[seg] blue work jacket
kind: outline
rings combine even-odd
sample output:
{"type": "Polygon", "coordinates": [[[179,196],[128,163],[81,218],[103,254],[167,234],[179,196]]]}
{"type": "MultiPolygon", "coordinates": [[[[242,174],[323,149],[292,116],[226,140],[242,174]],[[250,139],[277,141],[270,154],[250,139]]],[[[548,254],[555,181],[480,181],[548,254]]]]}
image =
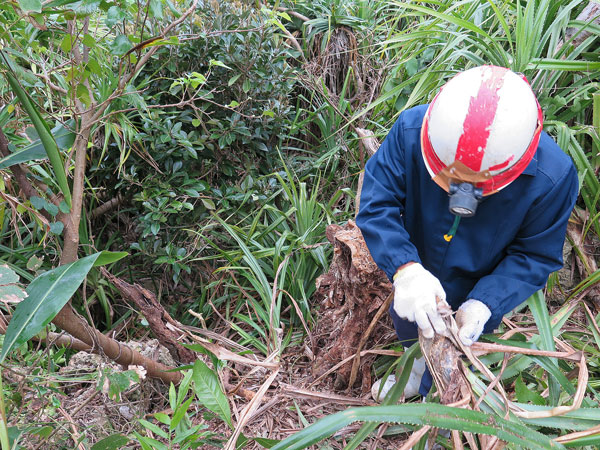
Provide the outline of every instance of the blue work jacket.
{"type": "Polygon", "coordinates": [[[444,237],[451,228],[456,217],[448,211],[449,198],[447,193],[433,181],[424,164],[420,146],[420,131],[427,104],[403,111],[377,152],[366,164],[359,213],[356,220],[374,260],[391,280],[398,268],[409,261],[419,262],[439,279],[446,292],[448,303],[456,310],[466,299],[477,299],[489,307],[491,315],[484,332],[490,332],[499,324],[503,316],[544,286],[550,273],[562,267],[562,252],[568,219],[578,194],[578,177],[572,161],[544,131],[534,158],[518,178],[502,190],[483,199],[474,217],[462,218],[453,238],[448,242],[444,237]]]}

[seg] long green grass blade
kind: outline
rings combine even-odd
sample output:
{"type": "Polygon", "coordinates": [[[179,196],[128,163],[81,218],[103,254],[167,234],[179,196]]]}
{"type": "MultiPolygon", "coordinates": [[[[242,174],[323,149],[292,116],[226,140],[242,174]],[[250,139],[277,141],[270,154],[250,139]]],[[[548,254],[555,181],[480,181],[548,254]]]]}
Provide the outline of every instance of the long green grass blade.
{"type": "Polygon", "coordinates": [[[444,429],[452,429],[474,433],[496,436],[506,442],[530,449],[564,449],[564,446],[553,441],[547,436],[517,422],[509,421],[497,416],[476,411],[430,403],[354,408],[326,417],[279,443],[272,449],[279,450],[294,450],[303,449],[328,437],[340,429],[354,422],[359,421],[381,423],[386,422],[417,425],[427,425],[444,429]]]}
{"type": "MultiPolygon", "coordinates": [[[[533,315],[539,331],[541,339],[541,346],[543,350],[552,351],[556,350],[550,316],[547,307],[545,298],[542,291],[538,291],[526,301],[533,315]]],[[[560,393],[560,385],[554,377],[549,377],[549,399],[552,405],[557,406],[559,401],[560,393]]],[[[558,367],[557,359],[550,359],[551,363],[558,367]]]]}
{"type": "Polygon", "coordinates": [[[572,71],[596,71],[600,70],[600,62],[583,60],[567,60],[547,58],[532,58],[527,67],[528,70],[549,70],[572,71]]]}
{"type": "Polygon", "coordinates": [[[581,448],[587,446],[592,446],[597,449],[600,444],[600,433],[594,435],[581,438],[572,441],[568,443],[565,443],[565,447],[577,448],[581,448]]]}
{"type": "Polygon", "coordinates": [[[570,298],[575,296],[582,291],[586,289],[595,284],[600,283],[600,269],[595,272],[580,282],[575,288],[569,297],[570,298]]]}
{"type": "MultiPolygon", "coordinates": [[[[593,427],[600,423],[600,408],[581,408],[563,415],[550,417],[533,419],[521,418],[524,423],[551,428],[564,430],[583,431],[593,427]]],[[[537,412],[550,410],[554,407],[548,406],[542,406],[520,403],[514,404],[526,411],[533,411],[537,412]]]]}
{"type": "Polygon", "coordinates": [[[0,442],[1,448],[6,450],[10,449],[8,430],[7,426],[8,422],[6,414],[5,404],[4,399],[4,389],[2,383],[2,374],[0,370],[0,442]]]}
{"type": "MultiPolygon", "coordinates": [[[[600,93],[596,92],[593,95],[592,121],[593,130],[596,136],[600,138],[600,93]]],[[[600,149],[595,139],[592,146],[594,155],[593,163],[600,160],[598,154],[599,156],[600,149]]]]}
{"type": "Polygon", "coordinates": [[[509,44],[511,54],[514,53],[514,48],[511,30],[503,14],[495,3],[495,2],[491,0],[487,0],[488,3],[493,10],[496,18],[499,22],[501,26],[504,31],[506,38],[509,44]]]}

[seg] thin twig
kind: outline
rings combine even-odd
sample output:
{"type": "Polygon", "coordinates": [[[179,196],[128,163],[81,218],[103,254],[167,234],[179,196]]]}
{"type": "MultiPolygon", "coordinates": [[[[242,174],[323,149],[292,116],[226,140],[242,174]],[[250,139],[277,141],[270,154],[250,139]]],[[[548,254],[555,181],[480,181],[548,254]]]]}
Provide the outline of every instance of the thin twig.
{"type": "Polygon", "coordinates": [[[413,433],[410,437],[403,445],[399,450],[411,450],[414,445],[417,444],[424,435],[429,432],[429,430],[433,427],[426,425],[417,431],[413,433]]]}
{"type": "Polygon", "coordinates": [[[280,11],[284,12],[291,16],[296,17],[300,19],[305,22],[311,20],[307,17],[295,11],[288,9],[284,7],[277,7],[277,10],[280,11]]]}
{"type": "Polygon", "coordinates": [[[600,433],[600,424],[589,429],[582,431],[572,433],[555,438],[554,441],[561,443],[567,443],[577,439],[583,438],[589,436],[595,435],[600,433]]]}
{"type": "Polygon", "coordinates": [[[80,450],[86,450],[84,445],[80,441],[80,437],[76,426],[72,418],[62,407],[58,407],[58,409],[61,413],[68,421],[71,427],[73,437],[72,435],[71,439],[75,442],[73,443],[78,443],[76,447],[80,450]]]}
{"type": "Polygon", "coordinates": [[[246,406],[240,415],[238,423],[233,434],[228,441],[225,450],[235,450],[238,437],[241,433],[243,428],[250,419],[264,397],[267,390],[271,385],[279,373],[279,369],[276,369],[267,379],[263,384],[254,397],[246,406]]]}
{"type": "MultiPolygon", "coordinates": [[[[328,370],[310,383],[309,387],[313,386],[326,377],[330,374],[334,372],[339,368],[344,365],[349,361],[356,357],[353,354],[335,365],[328,370]]],[[[404,352],[395,351],[391,350],[365,350],[360,353],[360,357],[370,354],[382,355],[393,356],[402,356],[404,352]]]]}
{"type": "Polygon", "coordinates": [[[304,398],[314,400],[319,400],[328,403],[335,403],[345,405],[357,405],[361,406],[368,405],[375,405],[376,403],[368,399],[337,395],[329,392],[316,392],[305,389],[299,388],[295,386],[284,383],[280,383],[283,393],[287,395],[299,398],[304,398]]]}

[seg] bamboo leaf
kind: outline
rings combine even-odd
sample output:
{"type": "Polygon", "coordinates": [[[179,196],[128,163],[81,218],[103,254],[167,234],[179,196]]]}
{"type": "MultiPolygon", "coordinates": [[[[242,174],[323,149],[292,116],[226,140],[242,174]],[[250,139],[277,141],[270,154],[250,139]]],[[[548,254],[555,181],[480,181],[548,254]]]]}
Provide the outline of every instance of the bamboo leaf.
{"type": "Polygon", "coordinates": [[[231,418],[231,414],[227,398],[222,391],[216,374],[201,360],[197,360],[194,365],[193,370],[193,377],[196,396],[201,403],[208,409],[216,414],[228,424],[233,429],[233,426],[231,418]]]}
{"type": "Polygon", "coordinates": [[[48,126],[31,100],[29,96],[14,77],[10,71],[6,71],[5,74],[13,92],[19,99],[30,118],[40,138],[51,164],[59,186],[68,205],[71,206],[71,195],[67,180],[66,174],[58,146],[52,135],[48,126]]]}
{"type": "MultiPolygon", "coordinates": [[[[4,169],[13,165],[38,160],[47,159],[48,157],[47,153],[41,140],[37,140],[26,147],[5,157],[0,159],[0,169],[4,169]]],[[[65,149],[71,147],[75,138],[75,133],[67,129],[61,124],[52,130],[52,134],[59,148],[63,148],[65,149]]]]}
{"type": "Polygon", "coordinates": [[[254,441],[263,447],[269,449],[273,447],[275,445],[281,441],[278,440],[265,438],[261,438],[257,437],[258,438],[252,438],[254,441]]]}
{"type": "Polygon", "coordinates": [[[190,405],[194,399],[191,397],[187,400],[176,409],[173,415],[169,428],[173,431],[185,416],[190,405]]]}
{"type": "Polygon", "coordinates": [[[165,439],[169,439],[169,435],[161,428],[157,425],[144,419],[140,419],[139,422],[147,429],[151,431],[155,434],[165,439]]]}
{"type": "Polygon", "coordinates": [[[0,358],[0,364],[12,349],[24,343],[39,332],[49,323],[68,301],[83,281],[100,254],[96,253],[69,264],[61,266],[43,273],[34,279],[26,290],[28,297],[18,304],[7,329],[0,358]]]}

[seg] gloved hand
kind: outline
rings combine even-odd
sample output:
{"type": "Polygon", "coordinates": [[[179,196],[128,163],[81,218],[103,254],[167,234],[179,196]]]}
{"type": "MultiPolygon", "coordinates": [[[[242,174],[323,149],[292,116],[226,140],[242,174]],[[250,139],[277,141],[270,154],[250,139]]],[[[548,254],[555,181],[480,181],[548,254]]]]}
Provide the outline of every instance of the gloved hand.
{"type": "Polygon", "coordinates": [[[479,338],[483,331],[485,325],[491,316],[491,312],[487,306],[478,300],[473,299],[469,299],[459,307],[456,316],[456,321],[459,328],[459,337],[465,346],[470,346],[479,338]]]}
{"type": "Polygon", "coordinates": [[[439,312],[436,297],[440,299],[443,307],[449,308],[445,300],[446,294],[438,279],[418,263],[410,263],[401,267],[394,276],[394,299],[393,308],[399,317],[417,323],[425,338],[433,338],[435,332],[442,333],[446,330],[446,326],[439,312]]]}

